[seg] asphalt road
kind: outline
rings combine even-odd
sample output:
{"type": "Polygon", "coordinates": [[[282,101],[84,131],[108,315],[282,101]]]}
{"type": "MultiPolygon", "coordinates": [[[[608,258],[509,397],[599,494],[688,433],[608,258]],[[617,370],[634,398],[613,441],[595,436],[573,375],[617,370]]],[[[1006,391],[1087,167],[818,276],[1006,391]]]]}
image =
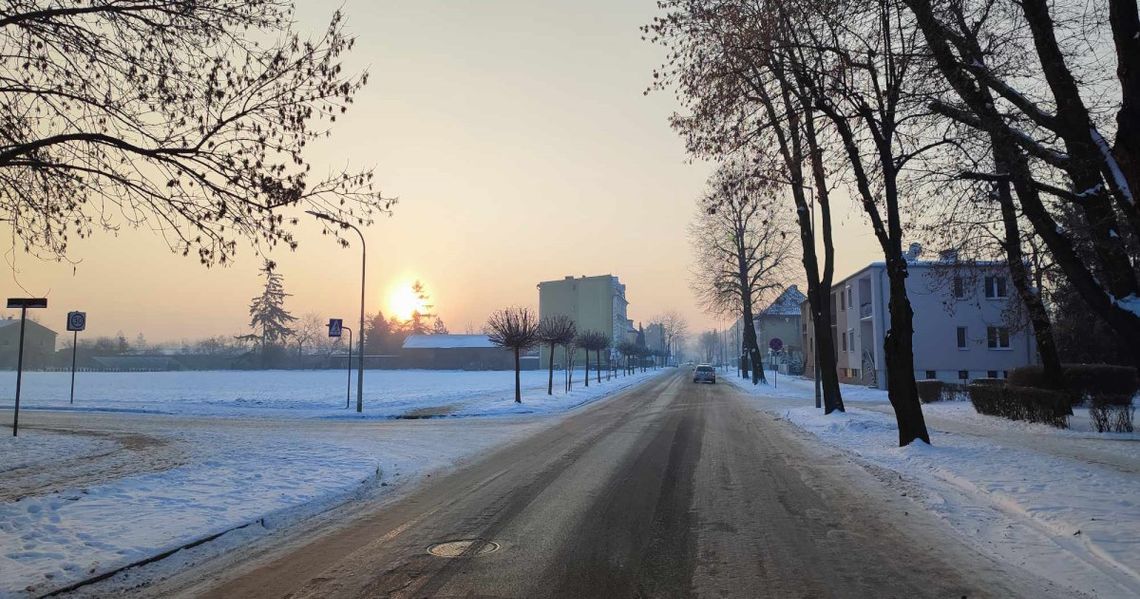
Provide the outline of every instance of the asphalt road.
{"type": "Polygon", "coordinates": [[[696,386],[681,372],[660,378],[587,409],[449,475],[434,478],[400,500],[351,523],[293,545],[258,563],[233,564],[226,573],[181,589],[183,595],[222,597],[667,597],[1039,597],[1057,593],[1037,586],[1026,574],[973,552],[945,527],[850,460],[815,443],[779,419],[749,407],[743,396],[726,384],[696,386]],[[428,552],[436,543],[470,540],[456,557],[440,557],[428,552]]]}

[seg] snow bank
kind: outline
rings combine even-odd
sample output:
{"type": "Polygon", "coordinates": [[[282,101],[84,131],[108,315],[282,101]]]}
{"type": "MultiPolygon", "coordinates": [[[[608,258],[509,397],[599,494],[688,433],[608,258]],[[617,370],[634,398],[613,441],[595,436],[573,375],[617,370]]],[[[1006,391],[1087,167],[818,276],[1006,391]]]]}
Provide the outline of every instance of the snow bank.
{"type": "MultiPolygon", "coordinates": [[[[328,381],[324,372],[237,373],[143,373],[107,375],[76,400],[93,409],[128,409],[172,414],[141,416],[91,413],[92,418],[121,430],[163,439],[165,444],[144,451],[169,453],[168,469],[117,477],[0,503],[0,597],[38,595],[243,525],[271,528],[341,503],[368,486],[405,484],[549,425],[550,419],[502,417],[526,414],[552,415],[604,398],[661,373],[649,372],[583,387],[580,372],[573,392],[564,395],[556,375],[556,396],[546,397],[545,373],[527,373],[524,404],[513,402],[513,373],[366,372],[366,385],[387,386],[367,397],[364,421],[343,409],[343,395],[327,397],[321,389],[328,381]],[[412,410],[484,417],[468,419],[389,420],[412,410]]],[[[70,467],[81,480],[100,453],[116,450],[113,438],[55,434],[25,428],[19,438],[0,441],[0,475],[19,466],[36,466],[66,480],[70,467]],[[59,460],[61,454],[81,459],[59,460]]],[[[29,403],[47,407],[61,403],[52,375],[40,374],[38,390],[28,392],[29,403]]]]}

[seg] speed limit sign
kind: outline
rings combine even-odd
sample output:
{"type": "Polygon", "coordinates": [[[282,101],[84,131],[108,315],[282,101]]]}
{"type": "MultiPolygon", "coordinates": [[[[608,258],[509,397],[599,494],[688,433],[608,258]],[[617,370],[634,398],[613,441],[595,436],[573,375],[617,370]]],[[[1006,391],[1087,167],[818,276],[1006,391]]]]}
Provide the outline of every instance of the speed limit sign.
{"type": "Polygon", "coordinates": [[[86,322],[86,313],[79,311],[70,311],[67,316],[67,331],[81,331],[85,330],[86,322]]]}

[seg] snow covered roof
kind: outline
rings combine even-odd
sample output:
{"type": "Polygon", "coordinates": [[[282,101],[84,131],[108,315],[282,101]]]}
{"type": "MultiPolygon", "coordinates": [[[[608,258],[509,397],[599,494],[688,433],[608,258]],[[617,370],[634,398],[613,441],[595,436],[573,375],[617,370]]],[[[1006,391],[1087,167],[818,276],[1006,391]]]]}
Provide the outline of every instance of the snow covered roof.
{"type": "Polygon", "coordinates": [[[402,346],[403,349],[450,349],[473,348],[498,348],[490,340],[488,336],[483,334],[440,334],[438,335],[411,335],[406,338],[402,346]]]}
{"type": "Polygon", "coordinates": [[[801,312],[800,306],[806,297],[803,293],[799,291],[796,285],[793,285],[788,288],[766,308],[763,310],[762,315],[784,316],[798,316],[801,312]]]}

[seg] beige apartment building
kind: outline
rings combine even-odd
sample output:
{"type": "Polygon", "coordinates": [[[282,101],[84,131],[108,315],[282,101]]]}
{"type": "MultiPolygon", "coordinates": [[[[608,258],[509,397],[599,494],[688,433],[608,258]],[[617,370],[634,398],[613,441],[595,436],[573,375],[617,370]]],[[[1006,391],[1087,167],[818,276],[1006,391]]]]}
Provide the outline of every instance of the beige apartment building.
{"type": "MultiPolygon", "coordinates": [[[[559,280],[545,281],[538,284],[539,296],[539,318],[557,315],[567,315],[574,321],[579,332],[590,330],[603,332],[613,341],[631,340],[637,335],[632,322],[628,317],[628,301],[626,295],[626,287],[613,275],[567,277],[559,280]]],[[[541,347],[540,352],[541,365],[545,366],[549,359],[549,347],[541,347]]],[[[565,358],[562,351],[556,351],[555,365],[563,365],[565,358]]],[[[574,361],[577,366],[585,362],[584,354],[579,351],[574,361]]]]}

